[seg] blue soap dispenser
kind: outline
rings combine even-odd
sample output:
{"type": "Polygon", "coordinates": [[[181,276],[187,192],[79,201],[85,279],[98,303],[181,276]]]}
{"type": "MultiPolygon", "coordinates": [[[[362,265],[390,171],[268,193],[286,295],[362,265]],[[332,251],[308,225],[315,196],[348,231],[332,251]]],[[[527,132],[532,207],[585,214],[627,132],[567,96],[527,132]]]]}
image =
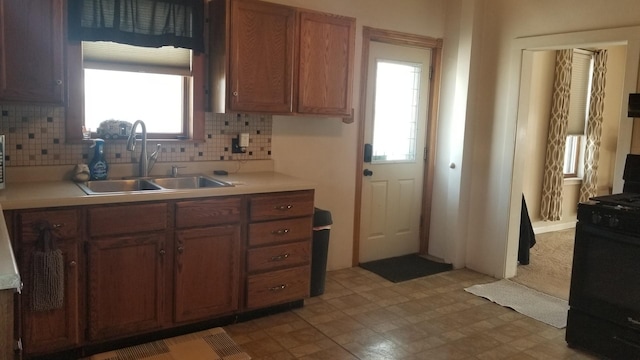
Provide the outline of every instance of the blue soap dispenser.
{"type": "Polygon", "coordinates": [[[90,180],[106,180],[108,175],[108,165],[104,157],[104,139],[93,139],[93,145],[89,148],[94,148],[94,155],[89,165],[90,175],[90,180]]]}

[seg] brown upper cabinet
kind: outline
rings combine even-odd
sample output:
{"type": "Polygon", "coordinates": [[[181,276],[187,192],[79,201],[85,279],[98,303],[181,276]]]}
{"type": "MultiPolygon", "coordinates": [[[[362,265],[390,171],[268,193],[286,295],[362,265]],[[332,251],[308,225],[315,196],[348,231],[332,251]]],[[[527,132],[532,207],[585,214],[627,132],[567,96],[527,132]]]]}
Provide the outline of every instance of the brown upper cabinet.
{"type": "Polygon", "coordinates": [[[64,35],[63,0],[0,0],[0,101],[17,102],[34,102],[62,104],[64,97],[64,35]]]}
{"type": "Polygon", "coordinates": [[[210,46],[211,92],[212,112],[249,112],[283,114],[305,114],[339,116],[351,116],[353,68],[355,50],[355,19],[347,17],[318,12],[255,0],[213,0],[210,4],[211,41],[210,46]]]}

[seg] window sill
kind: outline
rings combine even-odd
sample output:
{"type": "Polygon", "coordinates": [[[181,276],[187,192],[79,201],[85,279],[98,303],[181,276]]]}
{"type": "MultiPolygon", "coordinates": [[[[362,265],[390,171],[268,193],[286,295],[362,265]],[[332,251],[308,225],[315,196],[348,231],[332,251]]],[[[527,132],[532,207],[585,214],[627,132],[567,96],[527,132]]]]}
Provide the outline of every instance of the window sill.
{"type": "Polygon", "coordinates": [[[581,185],[583,179],[578,177],[572,177],[568,178],[564,178],[564,185],[581,185]]]}

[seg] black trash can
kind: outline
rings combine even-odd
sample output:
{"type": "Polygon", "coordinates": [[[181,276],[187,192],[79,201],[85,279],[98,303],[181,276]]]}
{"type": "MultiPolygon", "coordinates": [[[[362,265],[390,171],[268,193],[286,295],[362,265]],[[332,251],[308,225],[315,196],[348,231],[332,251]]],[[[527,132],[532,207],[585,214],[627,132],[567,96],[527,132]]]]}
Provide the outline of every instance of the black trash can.
{"type": "Polygon", "coordinates": [[[326,210],[316,208],[314,209],[313,232],[311,270],[310,297],[317,296],[323,294],[325,288],[326,270],[330,232],[332,222],[331,213],[326,210]]]}

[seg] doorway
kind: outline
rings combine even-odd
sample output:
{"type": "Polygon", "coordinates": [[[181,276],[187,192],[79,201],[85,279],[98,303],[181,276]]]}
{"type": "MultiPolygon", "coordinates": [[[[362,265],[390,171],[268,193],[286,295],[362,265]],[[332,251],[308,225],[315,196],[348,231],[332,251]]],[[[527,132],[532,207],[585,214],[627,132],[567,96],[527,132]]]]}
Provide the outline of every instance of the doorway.
{"type": "Polygon", "coordinates": [[[626,46],[626,52],[623,57],[621,93],[617,106],[616,112],[610,115],[619,124],[616,136],[616,144],[611,165],[613,169],[613,192],[620,192],[625,155],[629,152],[631,142],[632,122],[626,117],[626,95],[636,92],[637,78],[637,59],[640,54],[640,44],[635,40],[637,27],[633,28],[625,28],[529,37],[515,40],[512,49],[512,61],[511,76],[513,88],[520,89],[509,94],[508,117],[516,119],[514,152],[508,236],[504,260],[503,276],[507,278],[515,276],[517,271],[517,253],[522,194],[526,180],[526,169],[530,166],[529,149],[529,114],[536,106],[530,103],[529,84],[531,71],[524,71],[531,61],[533,52],[569,48],[601,48],[607,46],[626,46]]]}
{"type": "Polygon", "coordinates": [[[433,169],[435,156],[435,131],[437,123],[437,102],[440,76],[441,40],[425,37],[365,27],[363,31],[363,47],[361,77],[360,112],[356,186],[356,202],[354,230],[353,265],[368,261],[414,253],[427,253],[433,169]]]}

